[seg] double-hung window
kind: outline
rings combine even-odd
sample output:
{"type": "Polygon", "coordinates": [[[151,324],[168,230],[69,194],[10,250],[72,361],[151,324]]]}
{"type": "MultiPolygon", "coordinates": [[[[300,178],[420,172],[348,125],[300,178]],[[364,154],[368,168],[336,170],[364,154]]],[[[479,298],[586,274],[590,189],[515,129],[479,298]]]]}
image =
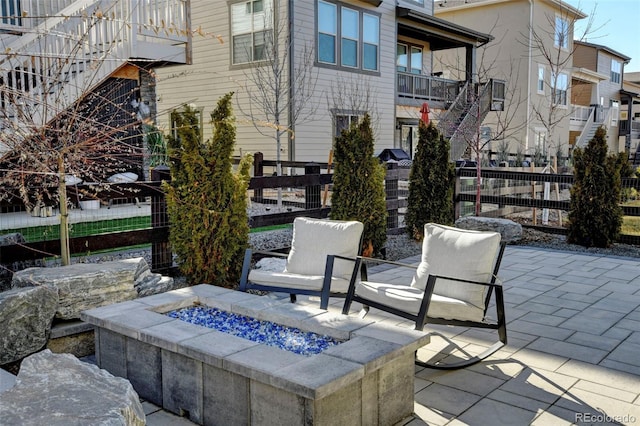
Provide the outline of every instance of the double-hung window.
{"type": "Polygon", "coordinates": [[[359,12],[342,6],[341,11],[341,64],[347,67],[354,68],[358,68],[358,55],[359,37],[360,33],[359,28],[359,12]]]}
{"type": "Polygon", "coordinates": [[[360,9],[324,0],[318,0],[317,5],[317,61],[322,64],[335,66],[346,69],[361,70],[378,72],[379,68],[380,20],[379,16],[360,9]]]}
{"type": "Polygon", "coordinates": [[[570,29],[569,23],[567,19],[557,15],[555,19],[554,44],[555,47],[559,47],[564,49],[568,49],[569,27],[570,29]]]}
{"type": "Polygon", "coordinates": [[[619,84],[621,80],[621,73],[622,67],[621,62],[616,60],[612,59],[611,64],[611,82],[613,83],[617,83],[619,84]]]}
{"type": "Polygon", "coordinates": [[[561,73],[552,76],[554,84],[553,91],[553,100],[554,104],[566,106],[567,104],[568,78],[567,74],[561,73]]]}
{"type": "Polygon", "coordinates": [[[247,1],[231,4],[232,59],[234,65],[261,61],[267,59],[266,54],[267,45],[272,38],[273,24],[273,9],[272,0],[255,0],[253,1],[247,1]]]}
{"type": "Polygon", "coordinates": [[[350,114],[346,113],[348,112],[336,111],[334,114],[335,121],[334,126],[334,138],[337,138],[341,136],[343,131],[345,131],[349,129],[352,124],[358,123],[360,119],[360,115],[350,114]]]}

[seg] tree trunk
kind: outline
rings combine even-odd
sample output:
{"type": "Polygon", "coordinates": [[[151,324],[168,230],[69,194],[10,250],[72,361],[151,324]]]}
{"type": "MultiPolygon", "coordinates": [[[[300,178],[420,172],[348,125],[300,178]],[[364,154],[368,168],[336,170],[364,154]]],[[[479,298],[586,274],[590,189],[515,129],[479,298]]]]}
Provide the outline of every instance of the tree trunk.
{"type": "Polygon", "coordinates": [[[68,212],[67,205],[66,186],[64,162],[63,158],[61,156],[58,160],[59,184],[58,190],[59,196],[60,222],[60,237],[61,257],[63,266],[70,265],[69,231],[68,224],[68,212]]]}

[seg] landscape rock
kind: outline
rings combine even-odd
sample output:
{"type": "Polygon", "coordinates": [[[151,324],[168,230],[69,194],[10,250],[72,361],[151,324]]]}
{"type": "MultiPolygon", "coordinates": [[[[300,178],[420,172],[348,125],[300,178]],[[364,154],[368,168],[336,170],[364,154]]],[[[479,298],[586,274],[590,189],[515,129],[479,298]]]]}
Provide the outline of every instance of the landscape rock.
{"type": "Polygon", "coordinates": [[[1,394],[0,402],[0,424],[5,425],[110,425],[144,425],[147,421],[138,395],[128,380],[116,377],[92,364],[86,363],[69,354],[54,354],[48,349],[23,359],[15,385],[1,394]]]}
{"type": "Polygon", "coordinates": [[[2,332],[0,332],[0,365],[6,364],[17,361],[40,350],[46,345],[50,332],[52,323],[58,303],[58,295],[54,288],[42,287],[26,287],[0,292],[0,321],[2,332]]]}
{"type": "Polygon", "coordinates": [[[509,243],[517,241],[522,238],[522,225],[509,219],[483,217],[475,216],[467,216],[456,219],[455,226],[462,229],[485,231],[492,231],[500,233],[503,241],[509,243]]]}
{"type": "Polygon", "coordinates": [[[148,265],[143,258],[134,258],[94,264],[74,264],[66,266],[41,268],[29,268],[15,273],[12,280],[12,287],[17,288],[33,286],[44,286],[57,289],[59,297],[56,318],[66,320],[79,318],[82,311],[106,305],[134,299],[138,297],[135,284],[138,279],[145,276],[149,269],[148,265]]]}

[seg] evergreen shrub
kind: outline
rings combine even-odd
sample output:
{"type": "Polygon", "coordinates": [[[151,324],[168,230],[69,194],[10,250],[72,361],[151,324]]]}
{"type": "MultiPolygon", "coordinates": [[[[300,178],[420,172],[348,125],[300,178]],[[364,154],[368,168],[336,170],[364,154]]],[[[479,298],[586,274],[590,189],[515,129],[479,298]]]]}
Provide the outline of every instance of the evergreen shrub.
{"type": "Polygon", "coordinates": [[[331,219],[340,220],[358,220],[364,224],[363,239],[363,254],[369,256],[379,254],[386,241],[387,216],[385,186],[384,187],[385,168],[374,155],[374,140],[369,114],[358,123],[354,123],[336,139],[334,153],[335,165],[333,179],[333,191],[331,199],[331,219]]]}
{"type": "Polygon", "coordinates": [[[171,181],[165,185],[168,212],[171,225],[169,239],[181,271],[187,278],[189,284],[207,283],[230,288],[237,286],[241,273],[244,251],[248,247],[249,231],[246,196],[250,175],[251,157],[248,153],[242,158],[237,172],[233,172],[232,157],[236,131],[231,104],[232,92],[221,98],[211,116],[214,127],[213,138],[203,143],[201,139],[196,111],[186,106],[181,114],[176,114],[177,138],[169,138],[171,181]]]}
{"type": "Polygon", "coordinates": [[[447,225],[454,223],[454,206],[453,201],[455,174],[454,164],[449,160],[450,144],[432,123],[427,126],[420,122],[419,131],[419,138],[416,152],[411,168],[409,180],[409,192],[407,210],[405,217],[406,228],[410,235],[417,240],[421,240],[423,236],[424,224],[429,223],[437,223],[447,225]]]}
{"type": "Polygon", "coordinates": [[[606,129],[600,126],[586,148],[576,148],[573,153],[574,163],[574,182],[571,188],[571,192],[567,242],[588,247],[608,247],[618,238],[622,223],[622,209],[620,205],[621,191],[620,163],[617,155],[607,155],[606,129]]]}

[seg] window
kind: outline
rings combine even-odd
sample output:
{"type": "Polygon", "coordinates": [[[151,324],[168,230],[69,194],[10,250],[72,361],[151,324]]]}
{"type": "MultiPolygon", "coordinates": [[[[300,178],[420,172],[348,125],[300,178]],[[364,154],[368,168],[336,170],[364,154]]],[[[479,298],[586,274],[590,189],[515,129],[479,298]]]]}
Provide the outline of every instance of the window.
{"type": "MultiPolygon", "coordinates": [[[[171,134],[174,139],[178,140],[180,139],[178,131],[179,127],[178,121],[184,116],[184,110],[172,110],[170,114],[170,118],[171,134]]],[[[197,121],[192,125],[199,136],[201,142],[203,139],[203,129],[201,125],[203,122],[203,108],[190,105],[190,107],[194,110],[196,117],[197,121]]]]}
{"type": "Polygon", "coordinates": [[[379,16],[361,10],[322,0],[317,2],[317,59],[319,63],[338,66],[350,69],[370,71],[379,71],[380,20],[379,16]]]}
{"type": "Polygon", "coordinates": [[[411,74],[422,74],[422,48],[411,46],[411,74]]]}
{"type": "Polygon", "coordinates": [[[546,144],[546,130],[543,128],[534,128],[534,151],[533,160],[536,166],[540,166],[543,162],[543,158],[546,154],[547,149],[546,144]]]}
{"type": "Polygon", "coordinates": [[[359,34],[359,15],[357,11],[343,7],[341,15],[341,62],[343,66],[355,68],[358,67],[358,56],[359,34]]]}
{"type": "Polygon", "coordinates": [[[567,74],[561,73],[553,76],[554,86],[552,92],[554,104],[558,105],[562,105],[566,106],[567,104],[568,78],[567,74]]]}
{"type": "Polygon", "coordinates": [[[569,22],[564,18],[560,16],[556,16],[555,24],[554,45],[555,47],[568,48],[569,28],[569,22]]]}
{"type": "Polygon", "coordinates": [[[545,90],[545,70],[544,66],[540,65],[538,67],[538,73],[537,92],[540,94],[544,94],[545,90]]]}
{"type": "MultiPolygon", "coordinates": [[[[7,25],[20,26],[22,25],[21,20],[21,0],[0,0],[0,10],[2,18],[0,19],[0,23],[7,25]]],[[[10,32],[9,30],[1,30],[0,34],[10,32]]]]}
{"type": "Polygon", "coordinates": [[[409,72],[413,74],[422,74],[422,48],[413,46],[410,47],[404,44],[397,44],[397,50],[396,69],[400,72],[409,72]]]}
{"type": "Polygon", "coordinates": [[[354,115],[343,113],[335,113],[335,117],[334,124],[335,122],[334,134],[334,138],[340,137],[343,131],[349,129],[351,125],[358,122],[360,117],[359,115],[354,115]]]}
{"type": "Polygon", "coordinates": [[[231,4],[232,59],[232,64],[238,64],[249,63],[264,60],[266,59],[266,45],[272,34],[273,25],[272,0],[255,0],[252,1],[231,4]]]}
{"type": "Polygon", "coordinates": [[[371,71],[376,71],[379,69],[378,64],[379,38],[379,29],[380,25],[378,16],[364,13],[363,16],[363,69],[371,71]]]}
{"type": "Polygon", "coordinates": [[[620,104],[619,101],[615,100],[610,100],[610,104],[611,112],[610,116],[611,118],[611,126],[613,127],[617,127],[618,125],[619,109],[620,104]]]}
{"type": "Polygon", "coordinates": [[[397,52],[396,67],[397,71],[402,72],[407,72],[408,68],[408,46],[403,44],[397,44],[397,52]]]}
{"type": "Polygon", "coordinates": [[[622,67],[621,62],[612,59],[611,64],[611,81],[614,83],[620,83],[621,81],[621,73],[622,67]]]}

